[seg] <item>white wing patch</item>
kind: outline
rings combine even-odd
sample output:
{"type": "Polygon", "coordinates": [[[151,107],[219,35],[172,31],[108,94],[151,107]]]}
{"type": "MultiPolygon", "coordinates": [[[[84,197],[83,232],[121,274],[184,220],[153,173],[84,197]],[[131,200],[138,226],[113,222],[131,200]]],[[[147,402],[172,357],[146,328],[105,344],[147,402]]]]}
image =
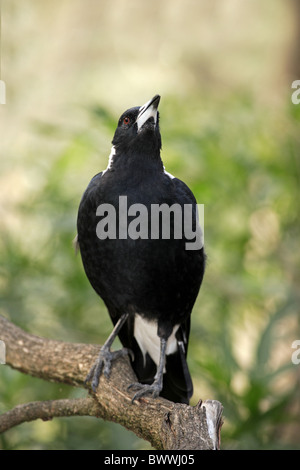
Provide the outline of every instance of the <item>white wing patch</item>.
{"type": "MultiPolygon", "coordinates": [[[[157,321],[150,322],[146,320],[140,315],[136,314],[135,316],[134,329],[134,336],[143,354],[144,358],[144,364],[146,359],[146,353],[148,353],[157,366],[159,365],[160,349],[160,339],[157,334],[157,321]]],[[[175,325],[171,334],[167,342],[167,347],[166,354],[168,355],[176,352],[177,348],[177,341],[175,335],[180,325],[175,325]]]]}

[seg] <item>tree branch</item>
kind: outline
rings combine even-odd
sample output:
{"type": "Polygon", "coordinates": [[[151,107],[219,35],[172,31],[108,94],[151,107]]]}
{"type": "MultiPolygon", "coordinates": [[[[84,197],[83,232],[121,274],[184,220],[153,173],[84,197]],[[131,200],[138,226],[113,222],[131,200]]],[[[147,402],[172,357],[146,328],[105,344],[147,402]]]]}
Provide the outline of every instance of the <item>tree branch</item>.
{"type": "MultiPolygon", "coordinates": [[[[46,420],[58,416],[85,415],[94,416],[119,423],[140,437],[148,441],[157,449],[179,450],[214,449],[219,449],[220,431],[222,423],[222,405],[216,401],[199,402],[195,407],[170,402],[160,397],[155,399],[149,398],[143,398],[131,404],[132,395],[127,391],[127,386],[136,381],[128,357],[122,357],[113,363],[110,376],[108,380],[102,376],[96,394],[89,389],[90,397],[85,399],[67,400],[58,400],[43,402],[36,402],[20,405],[8,412],[0,416],[0,433],[22,422],[40,418],[46,420]]],[[[0,339],[6,343],[6,363],[12,367],[25,373],[49,381],[61,382],[75,386],[83,387],[85,377],[99,353],[99,346],[76,343],[69,343],[42,338],[25,332],[4,318],[0,316],[0,339]]]]}
{"type": "Polygon", "coordinates": [[[50,420],[55,417],[82,416],[97,416],[97,404],[93,398],[82,398],[78,399],[66,399],[37,402],[32,402],[25,404],[19,405],[4,414],[0,415],[0,433],[2,433],[13,427],[25,422],[29,422],[37,419],[41,419],[45,421],[50,420]]]}

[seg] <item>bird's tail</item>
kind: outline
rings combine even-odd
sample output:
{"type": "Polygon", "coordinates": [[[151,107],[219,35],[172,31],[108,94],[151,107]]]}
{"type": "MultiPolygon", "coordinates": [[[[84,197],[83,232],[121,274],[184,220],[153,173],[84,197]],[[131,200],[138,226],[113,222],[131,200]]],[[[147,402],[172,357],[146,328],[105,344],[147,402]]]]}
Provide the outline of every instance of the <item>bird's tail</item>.
{"type": "Polygon", "coordinates": [[[163,378],[163,389],[160,395],[170,401],[189,404],[189,401],[193,393],[193,386],[186,359],[186,356],[183,342],[179,341],[177,352],[166,356],[166,372],[163,378]]]}

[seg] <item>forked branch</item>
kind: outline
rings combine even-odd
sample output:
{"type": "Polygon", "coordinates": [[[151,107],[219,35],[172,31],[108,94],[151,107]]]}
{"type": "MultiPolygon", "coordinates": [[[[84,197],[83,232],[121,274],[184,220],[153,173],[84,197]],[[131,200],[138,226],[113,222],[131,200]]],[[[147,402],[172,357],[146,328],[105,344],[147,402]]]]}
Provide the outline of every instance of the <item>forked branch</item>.
{"type": "MultiPolygon", "coordinates": [[[[93,393],[89,388],[89,396],[82,399],[70,399],[28,403],[17,406],[12,410],[0,415],[0,433],[23,422],[38,419],[48,420],[55,417],[68,416],[92,416],[119,423],[150,443],[156,449],[178,450],[219,449],[221,423],[223,406],[216,400],[201,401],[194,407],[170,402],[162,398],[142,398],[131,404],[132,395],[126,388],[136,380],[128,358],[122,357],[113,363],[109,379],[101,378],[97,392],[93,393]]],[[[19,328],[6,319],[0,316],[0,339],[6,344],[6,364],[0,367],[10,366],[22,372],[45,380],[64,383],[79,387],[85,387],[84,382],[86,375],[99,353],[99,346],[85,344],[61,342],[32,335],[19,328]]]]}

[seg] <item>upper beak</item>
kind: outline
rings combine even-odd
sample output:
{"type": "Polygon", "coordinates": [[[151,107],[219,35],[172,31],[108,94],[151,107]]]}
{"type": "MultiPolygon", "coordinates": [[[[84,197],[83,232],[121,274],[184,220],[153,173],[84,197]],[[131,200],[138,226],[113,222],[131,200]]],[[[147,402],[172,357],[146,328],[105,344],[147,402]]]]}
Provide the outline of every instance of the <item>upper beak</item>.
{"type": "Polygon", "coordinates": [[[137,125],[139,131],[143,125],[149,118],[153,117],[154,121],[155,126],[156,125],[157,119],[157,111],[160,100],[160,95],[155,95],[154,97],[142,106],[140,108],[138,116],[136,121],[137,125]]]}

